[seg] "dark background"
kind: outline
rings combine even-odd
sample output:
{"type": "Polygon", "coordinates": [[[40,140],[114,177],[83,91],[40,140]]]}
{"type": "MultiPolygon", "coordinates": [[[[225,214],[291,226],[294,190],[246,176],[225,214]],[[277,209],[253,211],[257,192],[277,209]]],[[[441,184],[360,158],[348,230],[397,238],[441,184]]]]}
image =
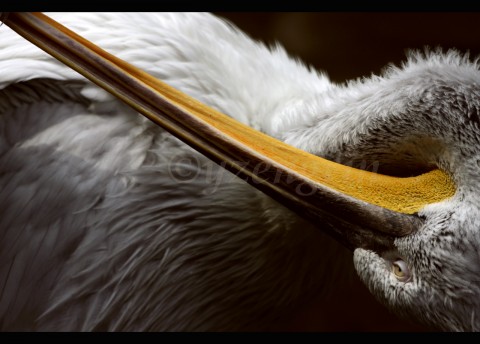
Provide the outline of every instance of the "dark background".
{"type": "Polygon", "coordinates": [[[279,41],[291,55],[298,57],[306,63],[326,72],[333,81],[341,82],[350,79],[381,72],[383,67],[392,62],[398,64],[405,59],[405,52],[409,49],[422,49],[426,46],[446,49],[455,48],[462,52],[470,51],[471,56],[480,55],[480,12],[213,12],[230,20],[252,37],[268,43],[279,41]]]}
{"type": "MultiPolygon", "coordinates": [[[[280,42],[292,56],[297,57],[316,68],[327,73],[333,81],[338,82],[379,73],[389,63],[399,64],[407,58],[405,52],[409,49],[423,49],[427,46],[432,48],[439,47],[446,49],[454,48],[463,53],[470,52],[470,56],[475,57],[480,54],[480,12],[315,12],[213,12],[231,21],[253,38],[269,43],[280,42]]],[[[294,324],[286,324],[285,330],[321,331],[429,331],[430,329],[409,323],[395,317],[378,304],[357,279],[353,286],[341,286],[329,305],[322,304],[319,300],[311,300],[310,305],[298,315],[294,324]],[[330,316],[323,316],[322,308],[330,309],[330,316]]]]}

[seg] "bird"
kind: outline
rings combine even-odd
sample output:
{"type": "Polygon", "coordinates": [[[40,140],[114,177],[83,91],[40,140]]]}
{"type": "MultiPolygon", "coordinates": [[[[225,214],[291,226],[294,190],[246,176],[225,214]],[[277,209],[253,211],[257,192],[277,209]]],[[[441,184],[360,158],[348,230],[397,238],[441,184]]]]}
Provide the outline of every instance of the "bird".
{"type": "Polygon", "coordinates": [[[412,52],[402,66],[389,66],[382,74],[335,85],[324,72],[316,71],[288,55],[280,45],[269,47],[255,41],[223,19],[208,13],[53,13],[49,15],[106,50],[232,118],[292,146],[339,163],[403,178],[439,168],[452,177],[456,188],[454,196],[425,206],[417,212],[422,222],[417,231],[395,239],[393,247],[381,252],[357,246],[352,254],[310,222],[222,168],[124,104],[4,26],[0,27],[0,246],[0,329],[5,330],[91,331],[255,331],[269,329],[314,294],[328,298],[333,289],[355,271],[370,291],[385,307],[401,317],[447,331],[479,331],[479,210],[478,203],[479,79],[478,62],[454,50],[412,52]]]}

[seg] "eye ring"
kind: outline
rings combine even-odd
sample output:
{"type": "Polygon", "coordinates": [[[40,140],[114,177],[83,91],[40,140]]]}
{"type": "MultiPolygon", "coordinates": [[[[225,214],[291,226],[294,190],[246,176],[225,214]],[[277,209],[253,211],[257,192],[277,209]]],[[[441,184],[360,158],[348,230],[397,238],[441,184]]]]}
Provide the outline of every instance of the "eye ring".
{"type": "Polygon", "coordinates": [[[408,282],[411,278],[411,273],[409,268],[405,261],[401,259],[397,259],[391,263],[391,268],[392,272],[397,279],[398,280],[402,282],[408,282]]]}

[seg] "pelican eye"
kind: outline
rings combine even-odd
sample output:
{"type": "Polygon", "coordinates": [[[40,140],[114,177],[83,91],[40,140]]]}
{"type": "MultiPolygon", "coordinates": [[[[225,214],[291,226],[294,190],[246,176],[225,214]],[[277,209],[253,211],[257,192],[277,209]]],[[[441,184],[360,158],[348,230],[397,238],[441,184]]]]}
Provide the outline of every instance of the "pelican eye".
{"type": "Polygon", "coordinates": [[[410,280],[411,274],[409,269],[407,265],[403,260],[399,259],[397,259],[392,263],[391,267],[392,271],[395,276],[399,281],[406,282],[410,280]]]}

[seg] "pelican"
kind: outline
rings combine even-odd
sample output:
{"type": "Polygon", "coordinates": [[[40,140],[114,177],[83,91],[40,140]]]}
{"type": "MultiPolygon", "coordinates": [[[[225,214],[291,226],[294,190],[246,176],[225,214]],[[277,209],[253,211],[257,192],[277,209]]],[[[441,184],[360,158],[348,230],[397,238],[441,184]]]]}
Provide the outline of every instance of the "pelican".
{"type": "MultiPolygon", "coordinates": [[[[288,56],[279,45],[271,49],[252,40],[226,21],[207,13],[51,13],[52,18],[116,56],[103,56],[90,66],[78,67],[107,92],[9,29],[23,29],[16,19],[6,19],[0,30],[0,234],[0,326],[2,330],[107,331],[171,331],[256,330],[269,329],[311,295],[328,295],[351,271],[352,256],[341,244],[353,248],[353,265],[359,277],[377,299],[397,315],[446,331],[475,331],[480,329],[479,233],[480,215],[478,203],[479,173],[479,72],[477,63],[455,51],[412,53],[401,67],[390,66],[384,74],[339,85],[288,56]],[[206,109],[199,126],[165,121],[166,131],[137,113],[143,106],[127,97],[140,91],[113,77],[103,59],[124,60],[171,86],[166,87],[123,63],[127,78],[138,77],[150,86],[168,90],[173,103],[184,109],[197,109],[196,101],[184,99],[168,87],[172,87],[228,116],[214,138],[202,136],[204,124],[217,123],[206,109]],[[256,165],[252,175],[241,167],[227,141],[217,144],[224,131],[247,145],[252,157],[280,158],[295,178],[310,178],[317,173],[322,174],[319,199],[300,183],[281,184],[254,179],[263,173],[277,179],[265,165],[256,165]],[[296,162],[296,156],[307,159],[314,155],[336,162],[313,169],[296,162]],[[173,132],[217,162],[219,166],[169,133],[173,132]],[[251,178],[248,183],[223,169],[227,167],[251,178]],[[237,127],[230,119],[246,124],[237,127]],[[250,133],[257,141],[250,145],[250,133]]],[[[77,48],[62,42],[66,49],[56,57],[68,61],[77,48]]],[[[46,50],[57,44],[45,39],[46,50]]]]}

